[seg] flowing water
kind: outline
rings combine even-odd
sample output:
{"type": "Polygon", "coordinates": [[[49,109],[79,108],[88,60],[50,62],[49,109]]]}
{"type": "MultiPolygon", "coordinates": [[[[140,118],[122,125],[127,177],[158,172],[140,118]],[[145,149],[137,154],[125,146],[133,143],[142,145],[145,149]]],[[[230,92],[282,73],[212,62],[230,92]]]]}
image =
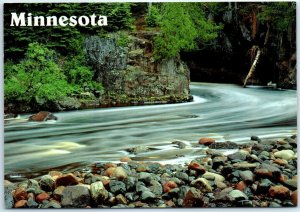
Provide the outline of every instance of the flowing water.
{"type": "Polygon", "coordinates": [[[253,134],[263,138],[277,138],[289,136],[296,134],[297,106],[297,98],[296,91],[290,90],[276,90],[253,86],[245,89],[239,86],[227,84],[191,83],[191,92],[194,97],[194,102],[177,104],[144,106],[138,106],[77,111],[55,113],[59,120],[42,123],[23,122],[30,115],[23,115],[17,120],[5,124],[5,146],[5,173],[10,179],[25,176],[44,173],[51,169],[67,171],[85,168],[94,163],[100,161],[118,162],[122,156],[130,156],[133,160],[158,161],[162,163],[183,163],[204,154],[197,142],[200,137],[211,137],[219,141],[247,142],[253,134]],[[142,145],[148,147],[150,151],[133,154],[126,149],[142,145]],[[188,146],[182,150],[178,147],[173,141],[181,141],[188,146]]]}

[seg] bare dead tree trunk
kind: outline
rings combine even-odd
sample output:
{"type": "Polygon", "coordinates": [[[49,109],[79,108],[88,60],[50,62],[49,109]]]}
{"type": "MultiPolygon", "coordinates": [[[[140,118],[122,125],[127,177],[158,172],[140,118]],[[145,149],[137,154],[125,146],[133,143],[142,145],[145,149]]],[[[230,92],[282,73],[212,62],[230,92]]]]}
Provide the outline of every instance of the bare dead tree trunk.
{"type": "MultiPolygon", "coordinates": [[[[256,48],[258,48],[256,55],[256,56],[249,71],[247,76],[246,77],[244,81],[244,83],[243,87],[246,87],[247,82],[249,78],[251,78],[254,72],[259,59],[261,54],[261,51],[258,47],[255,47],[256,48]]],[[[255,48],[253,47],[251,47],[253,48],[255,48]]]]}

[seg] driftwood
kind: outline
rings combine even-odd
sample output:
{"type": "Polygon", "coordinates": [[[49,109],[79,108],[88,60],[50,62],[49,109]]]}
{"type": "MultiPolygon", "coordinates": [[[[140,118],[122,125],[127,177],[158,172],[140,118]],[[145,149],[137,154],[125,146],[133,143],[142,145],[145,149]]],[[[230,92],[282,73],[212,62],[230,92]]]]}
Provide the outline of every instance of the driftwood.
{"type": "Polygon", "coordinates": [[[247,76],[246,77],[244,81],[244,83],[243,87],[246,87],[247,82],[249,78],[251,78],[255,70],[257,64],[259,60],[261,54],[261,50],[258,48],[260,47],[254,46],[251,49],[251,51],[256,51],[256,55],[251,67],[249,71],[247,76]]]}

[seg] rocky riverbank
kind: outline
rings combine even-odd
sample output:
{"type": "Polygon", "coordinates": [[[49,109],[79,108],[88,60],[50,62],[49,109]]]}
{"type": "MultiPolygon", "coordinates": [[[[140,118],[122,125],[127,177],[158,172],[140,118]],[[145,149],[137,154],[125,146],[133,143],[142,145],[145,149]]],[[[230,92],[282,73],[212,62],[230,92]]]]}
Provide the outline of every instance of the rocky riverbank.
{"type": "Polygon", "coordinates": [[[120,164],[106,163],[95,163],[89,172],[62,173],[58,171],[50,171],[48,174],[35,179],[29,179],[23,182],[13,183],[5,180],[4,184],[5,190],[5,208],[132,208],[136,207],[151,208],[182,207],[291,207],[297,206],[297,145],[296,136],[283,139],[263,139],[253,136],[247,144],[239,144],[231,142],[217,142],[209,138],[201,138],[197,145],[202,145],[206,150],[206,156],[198,158],[184,165],[178,165],[170,164],[166,165],[150,162],[136,162],[127,157],[120,158],[120,164]],[[231,154],[221,153],[226,149],[237,150],[231,154]]]}

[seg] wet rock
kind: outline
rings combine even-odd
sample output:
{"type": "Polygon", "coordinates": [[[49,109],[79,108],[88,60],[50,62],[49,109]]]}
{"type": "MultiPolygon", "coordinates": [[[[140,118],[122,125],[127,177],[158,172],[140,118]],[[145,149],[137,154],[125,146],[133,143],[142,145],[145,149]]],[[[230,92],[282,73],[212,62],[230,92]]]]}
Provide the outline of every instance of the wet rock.
{"type": "Polygon", "coordinates": [[[110,181],[109,186],[111,192],[115,194],[124,193],[126,192],[126,185],[121,181],[110,181]]]}
{"type": "Polygon", "coordinates": [[[135,179],[136,180],[134,177],[130,177],[130,175],[124,182],[126,185],[126,190],[129,191],[134,189],[136,184],[136,183],[135,179]]]}
{"type": "Polygon", "coordinates": [[[156,195],[157,196],[158,196],[162,195],[163,191],[163,187],[162,186],[158,181],[152,180],[151,180],[150,184],[151,186],[149,187],[150,191],[156,195]]]}
{"type": "Polygon", "coordinates": [[[227,163],[227,157],[223,156],[216,156],[218,157],[214,157],[212,160],[213,165],[212,166],[213,169],[216,169],[220,166],[225,164],[226,161],[227,163]]]}
{"type": "Polygon", "coordinates": [[[217,192],[215,196],[216,200],[221,201],[228,201],[229,199],[229,194],[232,190],[233,192],[233,188],[229,187],[225,188],[220,192],[218,194],[217,192]]]}
{"type": "Polygon", "coordinates": [[[239,174],[243,181],[250,184],[251,183],[254,181],[254,175],[252,171],[247,170],[245,171],[240,171],[240,172],[239,174]]]}
{"type": "Polygon", "coordinates": [[[112,177],[112,176],[116,169],[116,167],[111,167],[107,168],[104,174],[105,176],[112,177]]]}
{"type": "Polygon", "coordinates": [[[175,177],[186,182],[189,180],[189,177],[186,173],[182,172],[176,172],[175,175],[175,177]]]}
{"type": "Polygon", "coordinates": [[[200,138],[198,143],[201,145],[209,146],[210,145],[214,143],[215,141],[215,140],[211,138],[207,138],[203,137],[205,138],[200,138]]]}
{"type": "Polygon", "coordinates": [[[282,199],[286,199],[290,197],[290,190],[284,186],[271,186],[269,190],[269,195],[274,198],[282,199]]]}
{"type": "Polygon", "coordinates": [[[262,140],[257,136],[251,136],[251,140],[253,141],[257,141],[260,142],[262,140]]]}
{"type": "Polygon", "coordinates": [[[229,192],[228,195],[229,199],[233,201],[248,200],[248,198],[246,194],[239,190],[233,190],[229,192]]]}
{"type": "Polygon", "coordinates": [[[207,147],[211,148],[209,149],[237,149],[238,147],[238,145],[236,143],[228,141],[224,142],[217,142],[213,143],[207,147]]]}
{"type": "Polygon", "coordinates": [[[191,182],[191,186],[192,186],[202,191],[203,192],[212,192],[212,188],[209,182],[209,181],[204,178],[199,178],[191,182]]]}
{"type": "Polygon", "coordinates": [[[297,190],[293,192],[291,196],[291,200],[294,206],[297,206],[297,198],[298,200],[297,190]]]}
{"type": "Polygon", "coordinates": [[[282,159],[278,158],[273,161],[273,162],[279,165],[284,166],[288,164],[288,161],[284,159],[282,159]]]}
{"type": "Polygon", "coordinates": [[[50,195],[48,193],[44,192],[40,193],[40,194],[36,196],[36,200],[38,203],[42,203],[45,199],[46,200],[50,199],[50,195]]]}
{"type": "Polygon", "coordinates": [[[176,144],[177,145],[179,149],[185,149],[187,145],[183,142],[179,141],[173,141],[172,144],[176,144]]]}
{"type": "Polygon", "coordinates": [[[278,158],[284,159],[288,161],[294,158],[295,154],[292,150],[280,150],[282,151],[275,152],[274,155],[277,159],[278,158]]]}
{"type": "Polygon", "coordinates": [[[216,184],[217,188],[222,189],[226,188],[227,186],[225,183],[217,181],[216,184]]]}
{"type": "Polygon", "coordinates": [[[282,184],[290,189],[294,191],[295,190],[297,189],[297,180],[291,179],[287,179],[289,180],[285,180],[282,184]]]}
{"type": "Polygon", "coordinates": [[[124,162],[128,162],[132,160],[130,159],[132,158],[125,156],[119,159],[121,160],[119,161],[124,162]]]}
{"type": "Polygon", "coordinates": [[[257,163],[240,162],[232,164],[233,167],[237,169],[248,169],[255,168],[257,167],[257,163]]]}
{"type": "Polygon", "coordinates": [[[154,194],[151,192],[147,190],[146,190],[142,192],[140,197],[142,201],[150,201],[156,198],[155,194],[154,194]]]}
{"type": "Polygon", "coordinates": [[[127,151],[131,153],[137,154],[149,151],[150,149],[146,146],[141,145],[133,148],[129,148],[127,151]]]}
{"type": "Polygon", "coordinates": [[[20,200],[16,202],[14,206],[16,208],[23,208],[27,207],[27,200],[20,200]]]}
{"type": "Polygon", "coordinates": [[[43,176],[42,176],[39,182],[41,188],[45,191],[52,191],[54,187],[55,182],[50,175],[45,175],[43,176]]]}
{"type": "Polygon", "coordinates": [[[75,186],[67,186],[64,190],[62,194],[61,200],[61,204],[63,207],[70,208],[84,208],[89,205],[90,205],[90,199],[91,201],[90,193],[88,188],[84,186],[77,185],[75,186]]]}
{"type": "Polygon", "coordinates": [[[138,180],[146,183],[149,184],[152,179],[152,175],[150,173],[144,172],[140,172],[138,175],[138,180]]]}
{"type": "Polygon", "coordinates": [[[76,185],[78,184],[78,180],[74,175],[70,173],[71,174],[68,174],[58,177],[55,182],[55,186],[56,188],[60,186],[65,186],[76,185]]]}
{"type": "Polygon", "coordinates": [[[123,169],[125,168],[120,167],[116,167],[113,173],[112,172],[112,177],[114,177],[118,179],[119,180],[123,180],[127,178],[127,174],[125,170],[123,169]]]}
{"type": "Polygon", "coordinates": [[[43,206],[42,208],[55,208],[56,209],[61,208],[61,207],[60,203],[54,200],[52,200],[50,201],[44,205],[43,206]]]}
{"type": "Polygon", "coordinates": [[[235,187],[237,190],[244,191],[244,190],[247,186],[245,182],[243,181],[241,181],[235,185],[235,187]]]}
{"type": "Polygon", "coordinates": [[[27,201],[27,206],[30,208],[37,208],[39,204],[33,199],[35,198],[29,197],[27,201]]]}
{"type": "Polygon", "coordinates": [[[177,187],[177,184],[173,181],[167,181],[167,182],[163,184],[163,189],[164,193],[167,193],[172,189],[177,187]]]}
{"type": "Polygon", "coordinates": [[[27,200],[27,193],[24,188],[18,188],[14,191],[13,196],[13,197],[16,202],[22,200],[27,200]]]}
{"type": "Polygon", "coordinates": [[[273,208],[277,208],[282,207],[281,205],[275,202],[271,202],[269,205],[269,207],[273,208]]]}
{"type": "Polygon", "coordinates": [[[61,199],[62,194],[65,188],[64,186],[60,186],[56,188],[53,192],[53,196],[56,200],[60,201],[61,199]]]}
{"type": "Polygon", "coordinates": [[[118,204],[120,204],[127,205],[128,203],[127,199],[121,194],[119,194],[116,196],[116,200],[118,204]]]}
{"type": "Polygon", "coordinates": [[[102,182],[101,181],[97,181],[99,182],[92,183],[90,189],[91,197],[94,201],[95,202],[98,204],[105,202],[106,199],[108,199],[108,192],[104,187],[102,182]]]}
{"type": "Polygon", "coordinates": [[[238,151],[238,152],[231,154],[227,156],[229,160],[233,160],[238,161],[236,160],[240,161],[244,161],[245,160],[247,155],[243,153],[240,151],[238,151]]]}
{"type": "Polygon", "coordinates": [[[206,171],[204,167],[198,163],[194,161],[193,161],[188,165],[188,169],[194,170],[198,172],[200,175],[205,173],[206,171]]]}
{"type": "Polygon", "coordinates": [[[40,111],[40,112],[29,117],[28,120],[31,121],[39,122],[51,120],[57,120],[57,117],[52,114],[52,113],[45,111],[40,111]]]}
{"type": "Polygon", "coordinates": [[[14,199],[12,193],[12,191],[6,187],[4,188],[4,192],[5,208],[7,209],[12,208],[14,205],[14,199]]]}
{"type": "Polygon", "coordinates": [[[216,182],[223,182],[225,179],[223,176],[215,173],[209,172],[205,172],[202,176],[202,178],[204,178],[208,180],[212,180],[216,182]]]}
{"type": "Polygon", "coordinates": [[[204,206],[203,195],[201,191],[195,188],[190,188],[188,192],[186,194],[183,200],[183,202],[182,206],[185,207],[202,207],[204,206]]]}
{"type": "Polygon", "coordinates": [[[268,192],[269,188],[274,184],[268,179],[262,179],[260,183],[258,184],[257,188],[256,192],[257,190],[257,193],[264,193],[268,192]]]}

